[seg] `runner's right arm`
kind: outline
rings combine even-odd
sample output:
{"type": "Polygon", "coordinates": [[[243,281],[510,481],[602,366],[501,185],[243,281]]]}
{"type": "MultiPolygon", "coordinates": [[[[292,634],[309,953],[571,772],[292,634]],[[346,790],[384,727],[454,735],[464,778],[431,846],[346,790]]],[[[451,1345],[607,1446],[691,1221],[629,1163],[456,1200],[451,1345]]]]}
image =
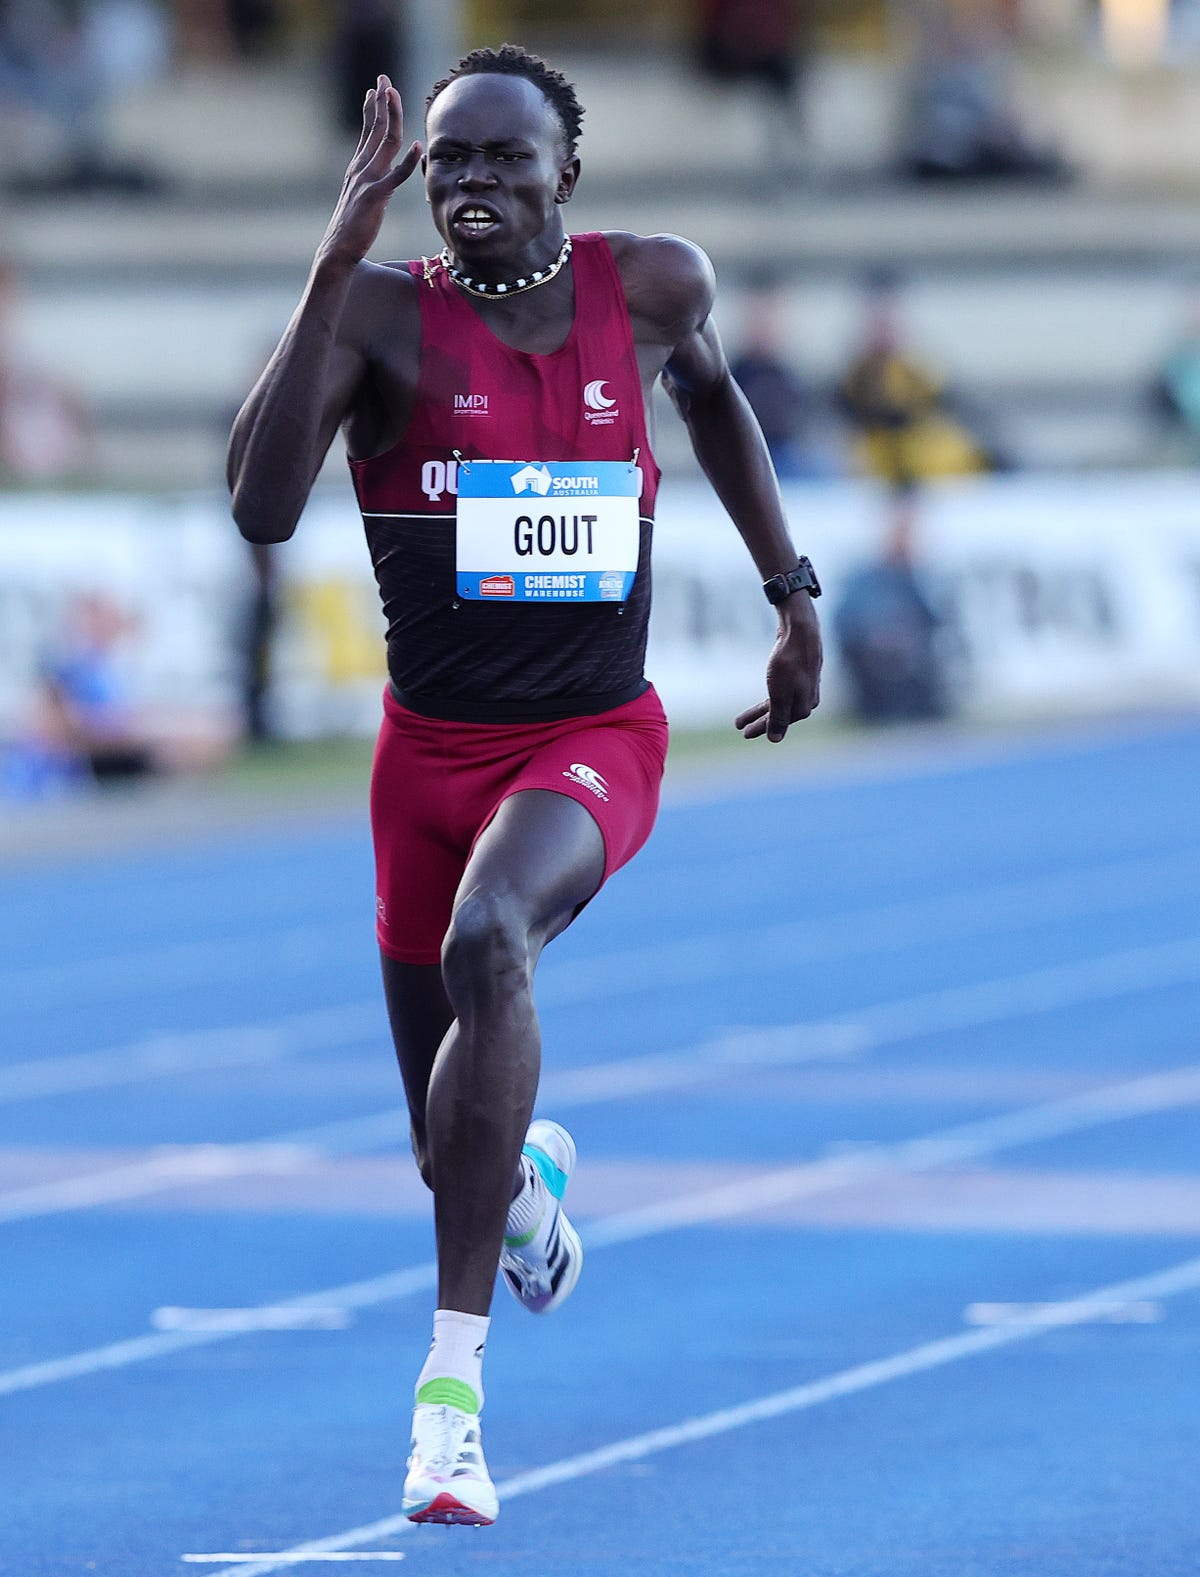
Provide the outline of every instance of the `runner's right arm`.
{"type": "Polygon", "coordinates": [[[362,136],[346,175],[339,200],[313,264],[305,292],[275,352],[234,422],[226,464],[235,520],[243,536],[255,543],[281,542],[291,536],[336,429],[347,414],[367,370],[366,329],[370,267],[362,262],[378,235],[388,199],[417,166],[423,149],[414,142],[396,164],[403,142],[403,117],[399,95],[384,76],[366,97],[362,136]]]}

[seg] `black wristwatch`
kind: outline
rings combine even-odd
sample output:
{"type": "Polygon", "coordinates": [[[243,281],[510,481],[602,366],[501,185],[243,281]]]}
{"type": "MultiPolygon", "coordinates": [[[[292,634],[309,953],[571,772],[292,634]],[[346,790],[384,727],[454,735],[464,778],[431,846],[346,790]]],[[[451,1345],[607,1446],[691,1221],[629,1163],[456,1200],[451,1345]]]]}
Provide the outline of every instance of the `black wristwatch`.
{"type": "Polygon", "coordinates": [[[763,583],[763,589],[768,601],[776,606],[797,591],[806,590],[813,599],[821,595],[821,587],[812,565],[807,556],[801,556],[795,569],[788,572],[775,575],[763,583]]]}

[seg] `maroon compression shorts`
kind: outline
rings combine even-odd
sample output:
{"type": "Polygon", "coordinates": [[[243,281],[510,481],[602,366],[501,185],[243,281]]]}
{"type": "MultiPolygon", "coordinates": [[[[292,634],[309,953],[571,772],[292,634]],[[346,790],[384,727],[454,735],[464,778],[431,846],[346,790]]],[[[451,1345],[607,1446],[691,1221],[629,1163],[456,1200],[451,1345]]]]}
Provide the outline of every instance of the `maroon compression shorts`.
{"type": "Polygon", "coordinates": [[[528,789],[551,790],[576,800],[592,814],[602,833],[605,849],[605,880],[645,844],[655,820],[667,744],[667,720],[653,687],[634,700],[604,713],[559,721],[518,724],[478,724],[430,718],[412,712],[397,701],[388,688],[384,695],[384,713],[372,773],[371,812],[377,875],[377,935],[382,951],[399,962],[437,964],[459,883],[474,846],[506,797],[528,789]]]}

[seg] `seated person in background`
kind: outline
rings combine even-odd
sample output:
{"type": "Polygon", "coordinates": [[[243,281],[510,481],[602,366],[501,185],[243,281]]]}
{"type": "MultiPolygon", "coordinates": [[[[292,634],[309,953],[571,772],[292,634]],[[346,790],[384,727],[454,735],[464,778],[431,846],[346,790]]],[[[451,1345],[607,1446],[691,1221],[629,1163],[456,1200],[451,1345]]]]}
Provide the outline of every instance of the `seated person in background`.
{"type": "Polygon", "coordinates": [[[1010,81],[1010,57],[996,0],[934,0],[922,8],[921,44],[909,86],[907,122],[901,156],[901,172],[917,180],[977,180],[992,179],[1063,180],[1071,173],[1060,156],[1028,133],[1016,108],[1010,81]]]}
{"type": "Polygon", "coordinates": [[[1163,457],[1194,465],[1200,461],[1200,289],[1196,289],[1188,306],[1181,335],[1162,363],[1153,381],[1150,392],[1154,411],[1170,434],[1173,454],[1163,457]]]}
{"type": "Polygon", "coordinates": [[[0,256],[0,485],[45,483],[78,475],[85,467],[90,454],[90,426],[83,400],[70,387],[28,362],[16,349],[15,324],[20,284],[18,270],[13,263],[0,256]]]}
{"type": "Polygon", "coordinates": [[[998,459],[949,409],[943,381],[906,348],[899,315],[898,279],[882,272],[868,278],[864,326],[861,341],[839,385],[837,397],[841,411],[856,434],[855,451],[861,470],[894,485],[947,476],[967,475],[1001,468],[998,459]]]}
{"type": "Polygon", "coordinates": [[[761,282],[749,288],[744,305],[741,350],[731,360],[731,373],[747,398],[762,429],[778,478],[784,481],[829,477],[839,468],[816,438],[815,429],[822,404],[816,391],[787,359],[787,338],[784,325],[784,296],[780,286],[761,282]]]}
{"type": "Polygon", "coordinates": [[[849,682],[851,710],[864,722],[928,720],[945,716],[948,710],[946,663],[940,634],[943,622],[922,587],[914,568],[914,533],[916,522],[916,490],[912,486],[897,488],[891,495],[882,556],[859,567],[847,580],[834,613],[833,630],[849,682]]]}
{"type": "Polygon", "coordinates": [[[157,763],[150,744],[140,731],[131,698],[131,688],[122,659],[122,646],[136,622],[110,599],[99,592],[78,595],[68,609],[66,635],[60,647],[43,663],[40,678],[43,734],[61,756],[81,766],[96,782],[142,777],[156,770],[157,763]]]}

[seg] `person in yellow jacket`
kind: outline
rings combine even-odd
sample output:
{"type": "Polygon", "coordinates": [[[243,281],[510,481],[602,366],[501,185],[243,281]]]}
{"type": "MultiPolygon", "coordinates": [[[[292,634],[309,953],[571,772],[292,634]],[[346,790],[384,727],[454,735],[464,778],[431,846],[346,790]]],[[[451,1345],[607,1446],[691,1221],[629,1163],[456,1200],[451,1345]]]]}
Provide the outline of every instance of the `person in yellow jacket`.
{"type": "Polygon", "coordinates": [[[996,468],[994,458],[976,436],[946,406],[944,380],[904,349],[897,308],[896,280],[881,277],[871,282],[866,325],[862,341],[838,387],[838,404],[854,430],[853,449],[859,470],[895,485],[943,477],[976,474],[996,468]]]}

